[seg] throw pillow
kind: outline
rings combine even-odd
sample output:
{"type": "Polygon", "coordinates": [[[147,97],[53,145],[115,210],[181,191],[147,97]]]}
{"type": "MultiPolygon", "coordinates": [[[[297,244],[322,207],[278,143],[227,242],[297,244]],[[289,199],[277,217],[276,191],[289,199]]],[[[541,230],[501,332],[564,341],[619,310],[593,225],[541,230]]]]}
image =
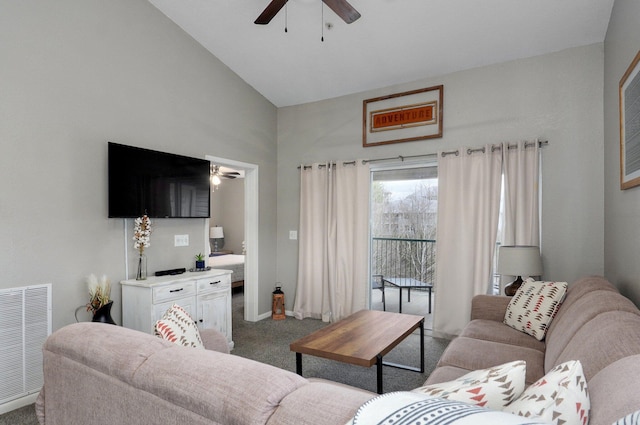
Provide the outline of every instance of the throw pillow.
{"type": "Polygon", "coordinates": [[[176,304],[169,308],[162,318],[155,323],[155,334],[160,337],[182,346],[198,348],[204,349],[204,345],[201,339],[199,331],[194,321],[188,313],[183,308],[176,304]]]}
{"type": "Polygon", "coordinates": [[[636,425],[640,424],[640,411],[636,411],[616,421],[613,425],[636,425]]]}
{"type": "Polygon", "coordinates": [[[503,322],[507,325],[515,329],[526,333],[541,341],[544,338],[548,327],[564,299],[568,284],[565,282],[551,282],[535,281],[529,277],[520,287],[509,303],[506,312],[503,322]]]}
{"type": "Polygon", "coordinates": [[[414,389],[413,391],[427,394],[431,396],[460,401],[483,407],[500,410],[521,395],[525,387],[526,362],[521,360],[481,370],[473,371],[452,381],[424,386],[414,389]]]}
{"type": "Polygon", "coordinates": [[[524,425],[543,424],[540,420],[528,418],[471,405],[463,402],[433,397],[423,394],[408,392],[392,392],[373,398],[359,408],[350,424],[357,425],[369,425],[373,424],[384,425],[447,425],[455,423],[457,425],[524,425]]]}
{"type": "Polygon", "coordinates": [[[585,425],[589,422],[590,403],[586,379],[580,361],[576,360],[563,363],[555,367],[545,375],[525,390],[519,398],[502,410],[527,417],[535,417],[559,425],[585,425]]]}

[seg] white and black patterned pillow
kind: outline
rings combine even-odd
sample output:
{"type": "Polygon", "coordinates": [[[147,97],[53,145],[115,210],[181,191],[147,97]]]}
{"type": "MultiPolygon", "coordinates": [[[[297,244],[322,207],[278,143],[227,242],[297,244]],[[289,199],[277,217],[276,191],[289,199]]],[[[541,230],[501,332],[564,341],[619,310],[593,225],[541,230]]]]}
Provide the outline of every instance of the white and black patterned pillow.
{"type": "Polygon", "coordinates": [[[532,418],[527,418],[499,411],[491,410],[462,402],[431,397],[427,395],[413,392],[392,392],[373,398],[360,407],[350,424],[355,425],[448,425],[452,424],[459,425],[524,425],[543,424],[546,423],[532,418]]]}
{"type": "Polygon", "coordinates": [[[540,340],[544,339],[547,330],[552,320],[555,316],[564,299],[568,285],[566,282],[551,282],[535,281],[532,279],[527,279],[520,287],[508,305],[503,322],[507,325],[515,329],[526,333],[540,340]]]}

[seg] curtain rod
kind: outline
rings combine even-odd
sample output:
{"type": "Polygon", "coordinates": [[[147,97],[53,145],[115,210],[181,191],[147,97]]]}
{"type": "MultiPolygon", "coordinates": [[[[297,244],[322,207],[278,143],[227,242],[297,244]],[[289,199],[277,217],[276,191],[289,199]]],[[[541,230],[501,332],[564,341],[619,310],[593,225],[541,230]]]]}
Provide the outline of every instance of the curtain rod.
{"type": "MultiPolygon", "coordinates": [[[[399,155],[399,156],[383,158],[362,160],[362,164],[381,162],[393,160],[399,160],[403,163],[405,159],[426,158],[433,158],[437,157],[438,153],[430,153],[428,154],[422,154],[405,156],[399,155]]],[[[479,148],[467,148],[467,154],[471,154],[477,152],[485,152],[485,147],[479,148]]],[[[447,151],[442,152],[442,156],[444,157],[448,155],[459,155],[459,150],[447,151]]],[[[539,148],[549,144],[548,140],[537,141],[539,148]]],[[[502,145],[492,145],[491,150],[494,151],[502,149],[502,145]]],[[[347,161],[342,164],[346,165],[352,165],[356,163],[355,159],[354,161],[347,161]]],[[[535,142],[525,142],[525,148],[532,146],[535,142]]],[[[517,148],[517,144],[509,144],[507,148],[512,149],[517,148]]],[[[310,165],[304,165],[304,170],[313,167],[310,165]]],[[[320,164],[320,168],[326,165],[320,164]]],[[[335,161],[330,164],[335,165],[335,161]]],[[[301,169],[301,165],[296,168],[301,169]]]]}

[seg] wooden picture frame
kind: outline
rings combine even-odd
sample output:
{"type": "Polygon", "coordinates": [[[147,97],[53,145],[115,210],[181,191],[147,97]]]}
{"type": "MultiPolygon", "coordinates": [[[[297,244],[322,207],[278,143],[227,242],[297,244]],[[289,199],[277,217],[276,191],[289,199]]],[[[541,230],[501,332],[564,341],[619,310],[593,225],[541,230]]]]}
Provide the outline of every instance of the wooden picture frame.
{"type": "Polygon", "coordinates": [[[639,50],[634,59],[620,81],[619,89],[620,141],[620,184],[621,190],[628,189],[640,185],[640,52],[639,50]]]}
{"type": "Polygon", "coordinates": [[[363,100],[363,147],[367,147],[388,144],[415,141],[433,138],[441,138],[443,133],[443,85],[431,87],[363,100]]]}

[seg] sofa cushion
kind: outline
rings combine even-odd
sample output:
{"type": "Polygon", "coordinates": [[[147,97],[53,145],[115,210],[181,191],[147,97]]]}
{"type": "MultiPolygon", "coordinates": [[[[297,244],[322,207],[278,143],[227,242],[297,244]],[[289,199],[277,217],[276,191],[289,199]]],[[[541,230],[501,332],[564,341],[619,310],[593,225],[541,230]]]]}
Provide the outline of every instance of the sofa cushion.
{"type": "Polygon", "coordinates": [[[135,376],[134,384],[137,388],[175,405],[221,424],[265,424],[285,397],[297,389],[309,383],[306,379],[294,373],[262,363],[233,355],[207,350],[182,349],[177,346],[157,353],[140,366],[135,376]]]}
{"type": "Polygon", "coordinates": [[[496,342],[464,337],[458,337],[451,341],[443,353],[437,365],[438,367],[447,366],[464,369],[468,371],[484,369],[516,360],[524,360],[526,363],[526,384],[531,384],[544,375],[544,353],[534,349],[496,342]]]}
{"type": "Polygon", "coordinates": [[[499,411],[483,408],[458,401],[431,397],[423,394],[408,392],[392,392],[373,398],[359,408],[352,421],[347,425],[369,425],[373,424],[386,425],[446,425],[450,424],[461,425],[526,425],[541,424],[545,422],[499,411]]]}
{"type": "Polygon", "coordinates": [[[526,363],[522,361],[515,361],[486,369],[473,371],[452,381],[424,386],[412,390],[435,397],[460,401],[487,408],[500,410],[511,402],[523,392],[525,385],[526,363]]]}
{"type": "Polygon", "coordinates": [[[502,411],[529,417],[539,418],[545,421],[558,424],[577,425],[586,425],[589,421],[590,402],[586,379],[583,373],[580,361],[576,360],[560,364],[554,368],[542,378],[527,388],[521,396],[502,411]]]}
{"type": "MultiPolygon", "coordinates": [[[[634,304],[616,291],[609,290],[607,286],[603,285],[605,289],[597,289],[583,294],[578,299],[572,299],[571,303],[567,304],[568,298],[575,294],[575,286],[572,285],[564,302],[552,324],[546,338],[547,348],[545,356],[545,363],[548,369],[559,363],[558,359],[577,332],[600,314],[612,311],[624,311],[638,315],[640,312],[634,304]]],[[[587,329],[591,328],[594,324],[589,324],[587,329]]],[[[587,349],[591,343],[586,341],[587,349]]],[[[595,286],[593,283],[585,286],[595,286]]]]}
{"type": "Polygon", "coordinates": [[[267,425],[301,425],[309,422],[309,418],[321,418],[325,424],[343,424],[351,419],[359,407],[367,401],[377,396],[377,394],[343,384],[315,378],[310,378],[308,384],[300,387],[286,396],[280,403],[278,407],[268,421],[267,425]]]}
{"type": "Polygon", "coordinates": [[[530,348],[541,352],[545,352],[545,342],[537,339],[525,333],[515,329],[501,322],[490,320],[485,320],[477,319],[470,322],[465,327],[459,336],[497,342],[512,345],[520,346],[530,348]]]}
{"type": "Polygon", "coordinates": [[[609,311],[598,315],[583,326],[571,336],[565,348],[556,360],[558,364],[574,359],[580,359],[585,375],[589,380],[604,367],[626,356],[640,354],[640,315],[622,311],[609,311]]]}
{"type": "Polygon", "coordinates": [[[194,321],[188,313],[176,303],[165,312],[162,318],[155,323],[154,330],[155,335],[161,338],[182,346],[205,349],[198,329],[194,321]]]}
{"type": "Polygon", "coordinates": [[[591,413],[590,423],[597,425],[609,425],[626,415],[640,410],[640,398],[638,394],[638,378],[640,374],[640,354],[620,359],[608,365],[588,381],[591,404],[591,413]]]}
{"type": "Polygon", "coordinates": [[[505,324],[515,329],[526,333],[540,340],[544,339],[548,327],[554,317],[564,298],[568,284],[565,282],[549,282],[535,281],[531,279],[527,279],[520,287],[508,305],[504,320],[505,324]]]}

